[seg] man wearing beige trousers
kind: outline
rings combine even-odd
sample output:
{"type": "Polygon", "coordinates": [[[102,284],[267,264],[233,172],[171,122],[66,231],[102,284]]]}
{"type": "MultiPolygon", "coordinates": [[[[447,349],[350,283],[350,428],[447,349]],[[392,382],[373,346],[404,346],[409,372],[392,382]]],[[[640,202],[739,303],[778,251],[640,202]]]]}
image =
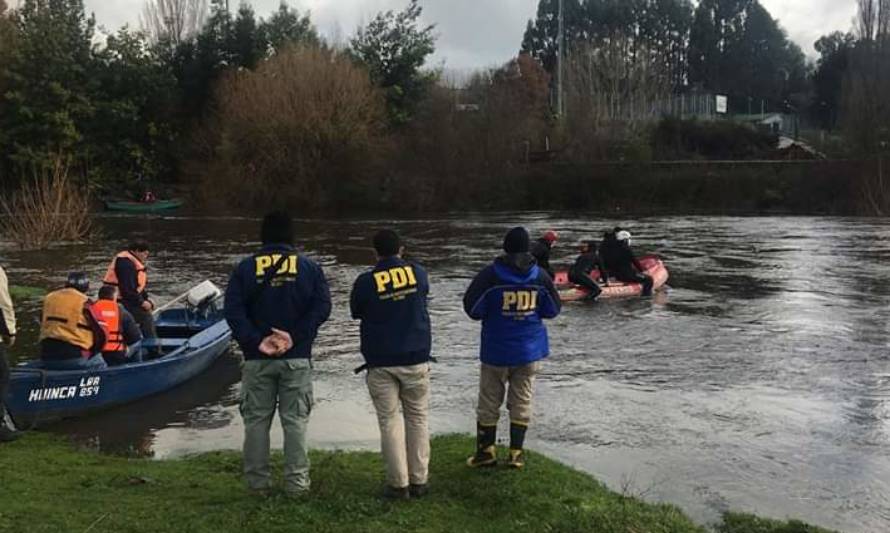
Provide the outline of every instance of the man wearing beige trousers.
{"type": "Polygon", "coordinates": [[[428,468],[430,453],[428,419],[430,392],[431,329],[427,303],[429,284],[426,272],[419,265],[401,259],[404,249],[397,233],[384,229],[374,236],[373,243],[377,258],[375,267],[357,278],[351,293],[351,311],[353,318],[361,320],[361,350],[366,363],[359,370],[367,369],[367,385],[377,414],[381,437],[381,447],[386,469],[386,483],[382,495],[390,500],[424,496],[428,490],[428,468]]]}
{"type": "Polygon", "coordinates": [[[556,317],[561,309],[560,298],[548,273],[537,265],[535,259],[529,252],[529,236],[527,230],[516,226],[505,235],[503,247],[505,253],[497,258],[476,276],[464,295],[464,308],[470,318],[482,321],[480,352],[480,383],[477,410],[477,438],[476,451],[467,461],[468,466],[476,468],[497,465],[496,435],[500,409],[506,393],[510,422],[510,447],[506,463],[508,467],[519,469],[525,466],[524,441],[531,418],[534,382],[542,362],[549,354],[549,343],[544,320],[556,317]]]}

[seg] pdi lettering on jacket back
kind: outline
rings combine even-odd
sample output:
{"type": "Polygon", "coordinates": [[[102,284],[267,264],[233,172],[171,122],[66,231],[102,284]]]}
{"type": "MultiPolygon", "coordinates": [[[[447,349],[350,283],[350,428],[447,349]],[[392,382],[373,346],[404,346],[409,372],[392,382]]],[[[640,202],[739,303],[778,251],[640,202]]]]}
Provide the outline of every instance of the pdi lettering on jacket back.
{"type": "MultiPolygon", "coordinates": [[[[271,254],[267,255],[260,255],[255,257],[255,270],[257,278],[263,278],[268,270],[274,266],[281,258],[283,254],[271,254]]],[[[298,272],[298,258],[296,254],[292,254],[287,257],[278,269],[276,275],[289,275],[290,278],[295,277],[298,272]]]]}
{"type": "Polygon", "coordinates": [[[418,284],[412,265],[405,265],[375,272],[373,275],[375,281],[378,297],[382,300],[391,300],[398,301],[403,299],[409,295],[417,292],[418,288],[418,284]]]}
{"type": "Polygon", "coordinates": [[[508,317],[513,317],[518,320],[521,320],[536,313],[538,292],[537,290],[506,290],[502,292],[502,315],[508,317]]]}

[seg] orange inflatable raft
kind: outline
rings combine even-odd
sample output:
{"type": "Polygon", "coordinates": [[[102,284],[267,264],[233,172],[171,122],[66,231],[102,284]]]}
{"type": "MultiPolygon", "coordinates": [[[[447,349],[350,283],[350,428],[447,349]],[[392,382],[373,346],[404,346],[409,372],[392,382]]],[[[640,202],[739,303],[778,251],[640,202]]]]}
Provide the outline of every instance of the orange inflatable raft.
{"type": "MultiPolygon", "coordinates": [[[[589,294],[588,289],[569,283],[567,271],[560,271],[555,274],[554,280],[562,301],[576,301],[586,299],[589,294]]],[[[653,291],[657,290],[667,282],[669,275],[667,269],[659,257],[651,255],[641,257],[639,261],[645,273],[653,278],[653,291]]],[[[614,298],[640,296],[642,292],[642,285],[638,283],[625,283],[615,280],[610,280],[607,286],[600,285],[603,293],[598,298],[614,298]]],[[[589,274],[594,280],[598,280],[600,275],[598,270],[594,270],[589,274]]]]}

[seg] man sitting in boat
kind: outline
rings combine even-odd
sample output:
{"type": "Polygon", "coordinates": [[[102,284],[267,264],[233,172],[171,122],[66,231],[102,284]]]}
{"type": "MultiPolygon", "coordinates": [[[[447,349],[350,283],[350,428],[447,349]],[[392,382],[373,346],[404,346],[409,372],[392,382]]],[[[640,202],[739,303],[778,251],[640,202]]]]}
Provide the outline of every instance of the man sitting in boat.
{"type": "Polygon", "coordinates": [[[558,240],[558,234],[552,230],[548,230],[531,246],[531,253],[537,261],[538,266],[547,272],[553,280],[555,274],[553,269],[550,265],[550,256],[552,248],[558,240]]]}
{"type": "Polygon", "coordinates": [[[117,302],[117,290],[114,286],[106,285],[99,290],[99,299],[93,306],[94,311],[98,314],[107,332],[106,342],[102,350],[102,355],[108,365],[113,366],[134,362],[142,362],[140,350],[134,350],[128,355],[128,348],[142,340],[142,335],[137,323],[131,314],[117,302]]]}
{"type": "Polygon", "coordinates": [[[645,274],[645,270],[636,258],[631,249],[631,233],[616,227],[614,231],[606,233],[600,247],[600,255],[603,267],[601,275],[606,282],[609,276],[626,283],[640,283],[643,288],[642,295],[647,296],[651,295],[653,284],[653,279],[645,274]]]}
{"type": "Polygon", "coordinates": [[[586,240],[582,242],[580,250],[581,253],[569,271],[569,281],[586,289],[589,291],[588,299],[595,299],[601,294],[602,290],[596,282],[590,275],[592,271],[599,268],[602,272],[600,265],[600,260],[597,250],[597,243],[591,240],[586,240]]]}
{"type": "Polygon", "coordinates": [[[100,369],[108,367],[100,352],[106,341],[106,335],[86,293],[89,289],[89,280],[84,272],[73,272],[69,274],[64,288],[54,291],[47,295],[44,301],[40,335],[41,357],[44,368],[54,370],[100,369]]]}

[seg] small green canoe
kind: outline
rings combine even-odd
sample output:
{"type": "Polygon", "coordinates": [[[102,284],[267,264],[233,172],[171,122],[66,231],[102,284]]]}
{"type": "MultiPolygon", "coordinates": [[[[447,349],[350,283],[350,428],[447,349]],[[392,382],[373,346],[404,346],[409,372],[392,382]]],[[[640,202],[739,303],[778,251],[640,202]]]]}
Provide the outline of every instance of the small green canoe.
{"type": "Polygon", "coordinates": [[[151,213],[180,208],[185,202],[180,199],[170,199],[168,200],[158,200],[151,202],[117,201],[106,200],[105,203],[106,208],[111,211],[118,211],[136,213],[151,213]]]}

